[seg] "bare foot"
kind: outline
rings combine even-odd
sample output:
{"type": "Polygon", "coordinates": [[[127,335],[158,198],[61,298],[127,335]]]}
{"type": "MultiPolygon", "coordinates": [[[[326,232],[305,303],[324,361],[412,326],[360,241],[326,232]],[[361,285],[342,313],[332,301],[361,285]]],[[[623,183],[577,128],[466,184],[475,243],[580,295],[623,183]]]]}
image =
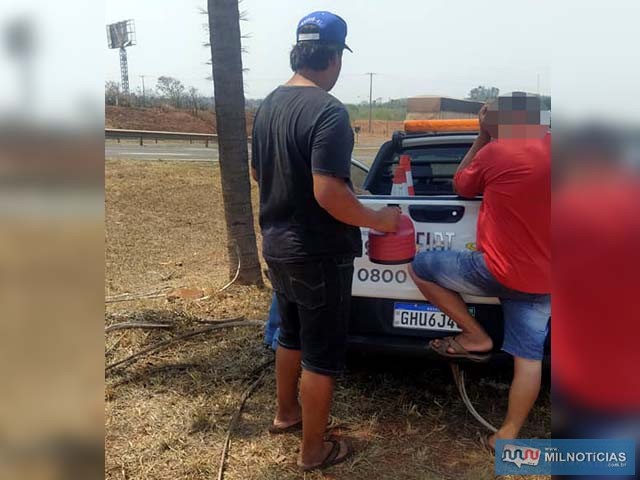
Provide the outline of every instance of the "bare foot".
{"type": "Polygon", "coordinates": [[[505,433],[504,433],[499,430],[499,431],[489,436],[487,440],[487,443],[495,450],[496,441],[499,439],[502,440],[512,439],[517,437],[517,435],[513,435],[505,433]]]}
{"type": "Polygon", "coordinates": [[[300,407],[298,407],[297,411],[290,414],[277,414],[273,422],[273,426],[279,429],[284,429],[290,427],[299,423],[302,421],[302,415],[300,407]]]}
{"type": "Polygon", "coordinates": [[[495,433],[491,435],[490,435],[487,440],[488,445],[494,450],[495,450],[495,446],[497,438],[496,434],[495,433]]]}

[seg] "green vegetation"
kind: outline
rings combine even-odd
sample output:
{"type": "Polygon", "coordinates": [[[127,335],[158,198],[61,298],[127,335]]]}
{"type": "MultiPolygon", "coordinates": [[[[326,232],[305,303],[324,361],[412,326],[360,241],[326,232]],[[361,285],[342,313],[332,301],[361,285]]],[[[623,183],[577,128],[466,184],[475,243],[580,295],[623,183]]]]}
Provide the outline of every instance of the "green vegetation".
{"type": "MultiPolygon", "coordinates": [[[[472,100],[486,102],[494,99],[499,96],[500,89],[496,87],[487,87],[481,85],[470,90],[467,99],[472,100]]],[[[541,107],[545,110],[551,110],[551,97],[546,95],[541,95],[540,98],[541,103],[541,107]]]]}
{"type": "MultiPolygon", "coordinates": [[[[402,121],[405,119],[407,110],[407,100],[406,99],[392,99],[386,102],[377,101],[373,103],[372,110],[372,120],[397,121],[402,121]]],[[[362,102],[359,104],[346,104],[351,120],[368,120],[369,116],[369,106],[368,102],[362,102]]]]}
{"type": "Polygon", "coordinates": [[[476,101],[485,102],[492,100],[498,97],[499,93],[499,88],[493,87],[478,86],[470,90],[467,99],[476,101]]]}

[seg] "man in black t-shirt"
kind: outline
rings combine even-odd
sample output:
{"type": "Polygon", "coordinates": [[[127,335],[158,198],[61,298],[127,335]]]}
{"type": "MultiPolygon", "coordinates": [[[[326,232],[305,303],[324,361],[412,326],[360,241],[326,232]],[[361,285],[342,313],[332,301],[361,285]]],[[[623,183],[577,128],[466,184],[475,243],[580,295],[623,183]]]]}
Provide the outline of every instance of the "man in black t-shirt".
{"type": "Polygon", "coordinates": [[[362,255],[360,225],[391,233],[396,230],[400,212],[391,206],[375,211],[362,205],[354,194],[350,179],[350,163],[354,140],[347,111],[343,104],[328,93],[336,83],[340,72],[347,30],[345,20],[328,12],[315,12],[300,20],[297,30],[297,42],[289,55],[294,76],[284,85],[277,88],[262,103],[256,115],[252,139],[252,175],[260,186],[260,221],[263,237],[263,255],[268,264],[281,316],[281,327],[276,357],[277,413],[270,431],[276,434],[303,428],[303,438],[298,464],[304,470],[321,469],[343,461],[352,453],[348,444],[334,439],[324,440],[334,386],[334,378],[343,368],[349,314],[354,257],[362,255]]]}

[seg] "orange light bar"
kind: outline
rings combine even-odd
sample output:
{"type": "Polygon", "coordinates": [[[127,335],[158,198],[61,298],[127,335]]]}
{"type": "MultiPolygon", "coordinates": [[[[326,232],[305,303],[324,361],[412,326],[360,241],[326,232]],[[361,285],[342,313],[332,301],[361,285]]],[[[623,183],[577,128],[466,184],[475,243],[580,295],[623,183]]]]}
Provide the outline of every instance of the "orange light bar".
{"type": "Polygon", "coordinates": [[[463,131],[467,132],[474,131],[479,131],[479,123],[478,119],[435,119],[431,120],[404,120],[404,128],[405,132],[410,133],[439,132],[459,132],[463,131]]]}

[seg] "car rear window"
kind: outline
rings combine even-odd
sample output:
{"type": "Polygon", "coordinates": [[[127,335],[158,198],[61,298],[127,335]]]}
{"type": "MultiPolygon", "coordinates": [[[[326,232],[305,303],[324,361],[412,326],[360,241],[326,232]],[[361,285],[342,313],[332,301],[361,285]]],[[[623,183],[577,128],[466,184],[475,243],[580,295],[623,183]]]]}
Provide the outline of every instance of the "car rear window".
{"type": "Polygon", "coordinates": [[[351,180],[355,193],[358,195],[366,194],[367,193],[363,186],[367,175],[369,171],[363,168],[353,161],[352,161],[350,170],[351,180]]]}
{"type": "Polygon", "coordinates": [[[470,145],[454,144],[450,145],[426,146],[407,148],[399,152],[395,152],[383,162],[376,174],[376,178],[370,190],[377,195],[390,195],[394,173],[399,163],[400,155],[407,154],[411,157],[412,173],[414,186],[416,195],[449,195],[454,194],[453,185],[453,177],[459,164],[470,147],[470,145]]]}

